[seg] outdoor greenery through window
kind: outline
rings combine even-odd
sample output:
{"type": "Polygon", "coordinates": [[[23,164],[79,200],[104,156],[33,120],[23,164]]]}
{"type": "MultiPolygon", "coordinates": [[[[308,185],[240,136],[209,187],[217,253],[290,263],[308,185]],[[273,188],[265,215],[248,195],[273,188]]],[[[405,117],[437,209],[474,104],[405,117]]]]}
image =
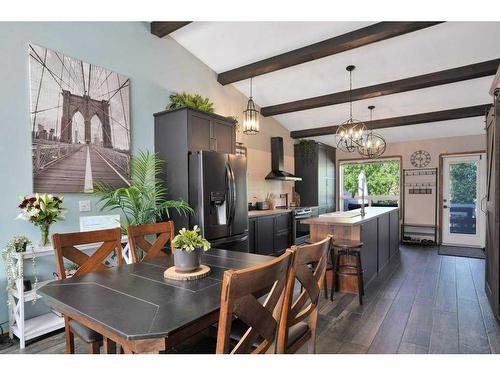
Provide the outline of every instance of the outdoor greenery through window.
{"type": "Polygon", "coordinates": [[[373,206],[398,206],[400,193],[400,164],[399,160],[383,160],[385,161],[362,162],[349,163],[341,164],[340,172],[341,193],[341,206],[344,211],[360,207],[362,188],[360,174],[364,173],[366,177],[365,198],[365,204],[369,204],[373,206]]]}

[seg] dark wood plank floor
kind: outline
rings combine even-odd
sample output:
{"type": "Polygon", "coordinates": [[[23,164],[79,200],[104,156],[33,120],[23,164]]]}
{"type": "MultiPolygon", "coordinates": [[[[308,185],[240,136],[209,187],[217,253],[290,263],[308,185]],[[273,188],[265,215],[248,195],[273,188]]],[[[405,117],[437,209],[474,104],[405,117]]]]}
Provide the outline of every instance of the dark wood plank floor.
{"type": "MultiPolygon", "coordinates": [[[[319,334],[317,348],[319,353],[500,353],[500,325],[493,316],[484,291],[484,260],[437,255],[436,248],[402,247],[399,257],[391,262],[381,274],[367,287],[364,306],[359,306],[356,296],[337,293],[333,302],[322,299],[318,324],[319,334]]],[[[56,334],[28,344],[25,353],[64,353],[64,333],[56,334]]],[[[211,353],[214,347],[206,343],[202,345],[179,348],[178,352],[211,353]]],[[[19,353],[18,346],[13,346],[0,353],[19,353]]],[[[76,352],[85,353],[85,348],[77,339],[76,352]]]]}

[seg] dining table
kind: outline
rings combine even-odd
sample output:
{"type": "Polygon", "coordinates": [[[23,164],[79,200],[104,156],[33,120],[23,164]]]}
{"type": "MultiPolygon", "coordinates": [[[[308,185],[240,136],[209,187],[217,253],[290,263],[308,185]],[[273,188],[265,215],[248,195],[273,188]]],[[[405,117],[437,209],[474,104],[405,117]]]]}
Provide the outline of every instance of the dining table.
{"type": "Polygon", "coordinates": [[[201,263],[209,266],[211,270],[208,276],[200,279],[183,281],[164,278],[164,271],[173,265],[173,257],[169,255],[119,267],[113,267],[106,270],[54,281],[40,288],[38,292],[44,299],[48,306],[69,318],[75,320],[101,334],[108,340],[120,345],[125,353],[159,353],[175,346],[216,323],[219,316],[221,287],[224,271],[230,269],[242,269],[272,260],[274,257],[214,248],[204,253],[201,258],[201,263]]]}

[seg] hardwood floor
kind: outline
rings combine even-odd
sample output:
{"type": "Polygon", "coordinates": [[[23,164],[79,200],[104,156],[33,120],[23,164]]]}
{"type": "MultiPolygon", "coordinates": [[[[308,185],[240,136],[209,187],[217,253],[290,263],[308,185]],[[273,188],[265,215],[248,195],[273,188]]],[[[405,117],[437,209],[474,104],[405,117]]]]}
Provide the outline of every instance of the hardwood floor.
{"type": "MultiPolygon", "coordinates": [[[[401,247],[399,258],[392,261],[386,268],[367,288],[363,306],[359,306],[356,295],[336,293],[333,303],[322,298],[318,323],[318,338],[317,349],[319,353],[500,353],[500,325],[493,316],[484,291],[484,260],[437,255],[437,248],[401,247]]],[[[28,344],[24,352],[13,346],[0,353],[64,353],[64,333],[58,333],[28,344]]],[[[202,344],[178,349],[173,352],[213,353],[209,340],[201,340],[202,344]]],[[[86,348],[76,339],[76,352],[85,354],[86,348]]]]}

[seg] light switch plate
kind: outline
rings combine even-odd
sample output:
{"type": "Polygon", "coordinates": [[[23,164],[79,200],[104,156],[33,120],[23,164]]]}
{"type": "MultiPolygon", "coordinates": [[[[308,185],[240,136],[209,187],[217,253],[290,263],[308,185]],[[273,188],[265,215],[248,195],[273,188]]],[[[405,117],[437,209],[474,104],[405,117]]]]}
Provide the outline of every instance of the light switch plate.
{"type": "Polygon", "coordinates": [[[84,201],[79,201],[79,211],[82,212],[86,212],[91,211],[91,204],[90,200],[82,200],[84,201]]]}

